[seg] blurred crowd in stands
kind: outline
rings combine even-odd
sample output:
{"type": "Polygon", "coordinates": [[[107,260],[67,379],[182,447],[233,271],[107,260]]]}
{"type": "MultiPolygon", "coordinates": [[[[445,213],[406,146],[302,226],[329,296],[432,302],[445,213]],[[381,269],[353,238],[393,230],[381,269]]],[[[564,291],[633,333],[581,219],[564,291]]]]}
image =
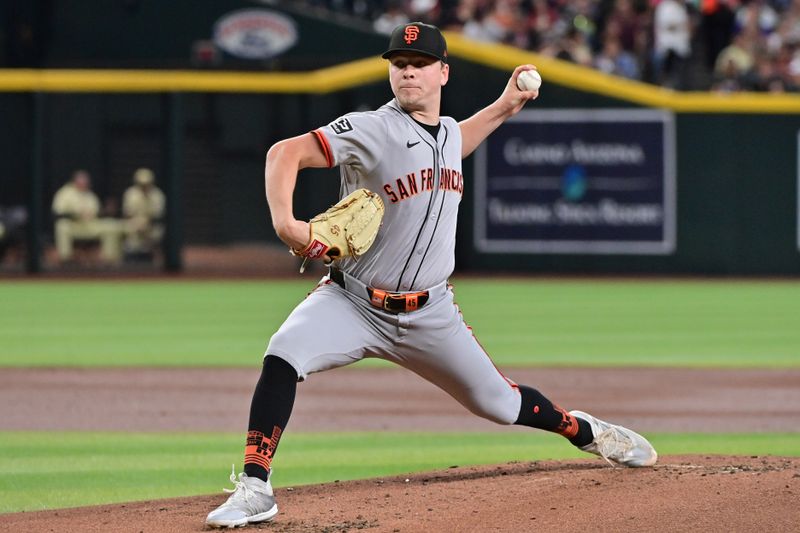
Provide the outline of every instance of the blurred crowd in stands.
{"type": "Polygon", "coordinates": [[[503,43],[598,69],[605,72],[680,90],[788,92],[800,88],[800,0],[329,0],[304,0],[307,4],[368,20],[378,32],[389,33],[396,25],[417,20],[430,23],[480,41],[503,43]]]}

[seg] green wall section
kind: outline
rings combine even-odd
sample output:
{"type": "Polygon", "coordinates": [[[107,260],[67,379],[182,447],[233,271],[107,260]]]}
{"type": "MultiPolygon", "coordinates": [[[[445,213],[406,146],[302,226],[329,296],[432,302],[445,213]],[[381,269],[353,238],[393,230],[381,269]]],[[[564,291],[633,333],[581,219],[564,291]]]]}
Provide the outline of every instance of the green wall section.
{"type": "Polygon", "coordinates": [[[800,254],[798,248],[798,138],[800,134],[800,115],[757,115],[679,114],[677,118],[678,175],[678,256],[681,270],[690,267],[699,272],[746,273],[800,273],[800,254]]]}

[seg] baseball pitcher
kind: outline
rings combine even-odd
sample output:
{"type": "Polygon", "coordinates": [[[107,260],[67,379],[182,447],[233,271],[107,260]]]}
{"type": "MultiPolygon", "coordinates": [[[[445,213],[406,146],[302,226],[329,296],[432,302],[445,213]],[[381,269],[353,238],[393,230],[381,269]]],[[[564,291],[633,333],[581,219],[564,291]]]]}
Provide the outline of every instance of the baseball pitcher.
{"type": "Polygon", "coordinates": [[[278,142],[268,151],[265,173],[266,192],[274,229],[294,253],[329,263],[329,272],[294,310],[270,340],[252,402],[244,458],[244,473],[230,475],[235,487],[227,501],[207,516],[208,526],[231,527],[270,520],[279,512],[270,483],[271,464],[290,416],[298,383],[314,373],[347,365],[368,357],[385,359],[403,367],[438,386],[473,413],[500,424],[518,424],[557,433],[582,450],[604,457],[609,463],[635,467],[654,465],[658,454],[644,437],[626,428],[603,421],[584,412],[564,410],[533,388],[515,383],[496,368],[464,322],[447,279],[453,270],[457,214],[465,185],[461,162],[498,126],[538,96],[538,91],[521,91],[517,86],[518,74],[535,66],[517,66],[498,100],[462,122],[440,116],[441,88],[448,82],[449,70],[446,42],[437,27],[415,22],[396,27],[383,58],[388,59],[389,79],[394,99],[375,111],[350,113],[310,133],[278,142]],[[341,203],[308,223],[293,217],[292,198],[299,169],[336,166],[341,170],[341,203]]]}

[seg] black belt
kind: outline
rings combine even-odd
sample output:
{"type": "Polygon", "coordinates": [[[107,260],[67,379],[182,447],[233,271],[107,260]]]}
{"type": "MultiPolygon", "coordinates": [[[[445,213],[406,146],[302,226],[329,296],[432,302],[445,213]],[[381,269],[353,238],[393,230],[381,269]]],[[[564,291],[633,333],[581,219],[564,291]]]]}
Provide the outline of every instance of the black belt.
{"type": "MultiPolygon", "coordinates": [[[[368,300],[373,306],[392,313],[402,313],[414,311],[422,308],[429,301],[429,292],[425,291],[408,293],[394,293],[383,290],[370,287],[366,287],[366,296],[368,300]]],[[[349,290],[346,285],[344,273],[338,268],[332,267],[328,270],[330,279],[344,289],[349,290]]]]}

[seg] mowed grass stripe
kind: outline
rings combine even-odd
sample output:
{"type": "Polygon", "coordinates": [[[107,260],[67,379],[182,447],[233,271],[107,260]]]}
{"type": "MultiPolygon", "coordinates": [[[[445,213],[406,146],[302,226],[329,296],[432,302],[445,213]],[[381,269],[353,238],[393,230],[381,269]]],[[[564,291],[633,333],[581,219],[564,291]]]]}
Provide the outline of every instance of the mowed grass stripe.
{"type": "MultiPolygon", "coordinates": [[[[231,463],[241,469],[243,434],[146,434],[54,432],[0,432],[0,513],[214,493],[229,485],[227,479],[231,463]]],[[[286,434],[276,459],[274,483],[277,487],[394,475],[458,466],[552,459],[586,458],[590,456],[575,449],[558,436],[533,431],[502,433],[410,433],[406,432],[286,434]]],[[[662,456],[674,454],[708,454],[800,456],[800,434],[659,434],[647,434],[662,456]]]]}
{"type": "MultiPolygon", "coordinates": [[[[800,283],[748,281],[572,281],[468,278],[455,281],[457,302],[470,326],[498,365],[515,366],[560,365],[767,366],[800,366],[800,283]]],[[[0,366],[185,366],[257,366],[269,338],[293,308],[317,282],[311,278],[303,280],[171,282],[47,282],[0,283],[0,366]]]]}
{"type": "MultiPolygon", "coordinates": [[[[795,327],[796,317],[800,315],[800,302],[794,301],[800,290],[800,284],[789,283],[673,281],[667,282],[568,282],[537,287],[535,300],[524,298],[525,292],[493,280],[472,289],[475,295],[490,294],[509,303],[499,311],[476,306],[467,316],[476,334],[484,344],[514,363],[524,359],[533,338],[538,364],[618,364],[683,364],[691,366],[739,365],[743,366],[796,365],[800,357],[800,328],[795,327]],[[493,327],[482,327],[484,321],[493,327]]],[[[461,299],[460,284],[457,288],[457,298],[461,299]]]]}

